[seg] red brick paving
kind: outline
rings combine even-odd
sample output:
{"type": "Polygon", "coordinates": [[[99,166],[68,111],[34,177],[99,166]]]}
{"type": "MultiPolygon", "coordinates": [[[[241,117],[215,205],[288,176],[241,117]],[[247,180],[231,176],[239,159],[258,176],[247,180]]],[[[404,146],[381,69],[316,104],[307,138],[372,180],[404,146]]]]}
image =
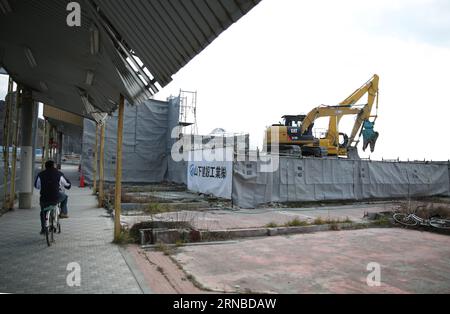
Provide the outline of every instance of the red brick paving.
{"type": "Polygon", "coordinates": [[[247,240],[232,244],[184,247],[175,257],[185,270],[194,275],[197,280],[206,287],[232,292],[241,292],[246,291],[276,293],[450,293],[450,237],[426,232],[393,228],[386,229],[369,229],[297,235],[286,237],[281,236],[247,240]],[[381,287],[369,287],[366,282],[366,278],[369,273],[366,269],[369,262],[378,262],[381,266],[381,287]]]}
{"type": "Polygon", "coordinates": [[[185,273],[172,261],[170,257],[159,251],[144,251],[135,245],[127,247],[128,251],[132,256],[140,272],[143,276],[146,283],[154,294],[196,294],[207,293],[198,288],[190,281],[186,277],[185,273]]]}

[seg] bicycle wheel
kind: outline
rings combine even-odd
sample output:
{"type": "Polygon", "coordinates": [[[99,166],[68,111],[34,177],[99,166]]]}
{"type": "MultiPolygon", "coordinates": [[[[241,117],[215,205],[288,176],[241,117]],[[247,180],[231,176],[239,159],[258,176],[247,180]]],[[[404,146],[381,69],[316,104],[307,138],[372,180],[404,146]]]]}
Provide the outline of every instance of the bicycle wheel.
{"type": "Polygon", "coordinates": [[[54,217],[54,213],[53,211],[50,215],[50,239],[52,243],[56,242],[54,240],[54,234],[55,230],[54,221],[55,221],[54,217]]]}
{"type": "Polygon", "coordinates": [[[418,221],[417,221],[411,217],[411,215],[403,213],[396,213],[393,215],[393,219],[398,223],[407,226],[414,226],[418,225],[418,221]]]}
{"type": "Polygon", "coordinates": [[[50,234],[51,226],[50,222],[51,218],[51,213],[47,212],[44,214],[46,215],[46,219],[45,234],[47,244],[50,248],[51,244],[51,238],[50,234]]]}
{"type": "Polygon", "coordinates": [[[50,227],[47,227],[45,230],[46,241],[48,246],[50,247],[51,246],[50,231],[50,227]]]}
{"type": "Polygon", "coordinates": [[[60,224],[61,219],[59,218],[61,213],[61,209],[60,204],[58,204],[57,211],[56,216],[57,214],[57,230],[58,234],[61,234],[61,222],[60,224]]]}
{"type": "Polygon", "coordinates": [[[444,219],[435,218],[431,218],[431,219],[429,222],[430,225],[436,228],[441,229],[450,229],[450,220],[444,219]]]}

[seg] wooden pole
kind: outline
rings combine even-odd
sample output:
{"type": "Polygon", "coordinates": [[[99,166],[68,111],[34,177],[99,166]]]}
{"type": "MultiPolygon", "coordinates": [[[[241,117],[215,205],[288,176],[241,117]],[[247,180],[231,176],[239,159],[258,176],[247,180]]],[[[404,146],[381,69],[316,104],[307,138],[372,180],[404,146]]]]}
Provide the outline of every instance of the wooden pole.
{"type": "Polygon", "coordinates": [[[116,172],[115,195],[115,207],[114,205],[115,213],[114,236],[114,240],[118,241],[120,236],[121,230],[120,218],[121,214],[121,191],[122,169],[122,154],[123,132],[123,127],[124,105],[124,96],[120,94],[119,109],[118,119],[117,136],[117,145],[116,168],[116,172]]]}
{"type": "Polygon", "coordinates": [[[93,193],[96,194],[97,192],[97,176],[98,158],[98,139],[99,127],[98,123],[96,123],[95,142],[94,152],[93,171],[93,193]]]}
{"type": "Polygon", "coordinates": [[[98,207],[103,207],[104,197],[104,154],[105,134],[105,127],[106,121],[104,121],[101,125],[100,143],[99,170],[99,193],[98,200],[99,202],[98,207]]]}
{"type": "Polygon", "coordinates": [[[15,177],[16,179],[17,159],[17,149],[19,142],[19,135],[20,113],[20,108],[19,104],[20,98],[19,94],[20,90],[20,86],[17,86],[16,91],[16,103],[15,122],[13,140],[13,146],[12,169],[11,180],[10,195],[10,199],[9,197],[10,204],[9,208],[12,209],[14,208],[16,189],[15,185],[16,183],[15,177]]]}

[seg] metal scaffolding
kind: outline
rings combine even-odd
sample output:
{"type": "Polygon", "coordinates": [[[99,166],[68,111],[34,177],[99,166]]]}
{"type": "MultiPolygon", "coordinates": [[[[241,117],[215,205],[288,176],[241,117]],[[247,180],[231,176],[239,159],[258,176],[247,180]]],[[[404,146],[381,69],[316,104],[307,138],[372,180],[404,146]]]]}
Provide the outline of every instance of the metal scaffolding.
{"type": "Polygon", "coordinates": [[[180,97],[180,107],[179,124],[182,128],[181,133],[183,134],[196,135],[198,134],[197,116],[197,92],[187,91],[180,90],[179,99],[180,97]]]}

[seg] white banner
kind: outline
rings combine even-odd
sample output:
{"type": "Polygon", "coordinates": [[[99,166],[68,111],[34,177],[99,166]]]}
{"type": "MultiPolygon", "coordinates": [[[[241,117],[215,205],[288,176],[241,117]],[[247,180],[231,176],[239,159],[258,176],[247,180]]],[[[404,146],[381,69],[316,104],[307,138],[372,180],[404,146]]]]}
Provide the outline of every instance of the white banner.
{"type": "Polygon", "coordinates": [[[233,149],[217,149],[212,151],[210,150],[198,151],[190,153],[187,171],[187,181],[189,190],[206,194],[211,194],[218,197],[226,199],[231,199],[232,189],[233,153],[233,149]]]}

